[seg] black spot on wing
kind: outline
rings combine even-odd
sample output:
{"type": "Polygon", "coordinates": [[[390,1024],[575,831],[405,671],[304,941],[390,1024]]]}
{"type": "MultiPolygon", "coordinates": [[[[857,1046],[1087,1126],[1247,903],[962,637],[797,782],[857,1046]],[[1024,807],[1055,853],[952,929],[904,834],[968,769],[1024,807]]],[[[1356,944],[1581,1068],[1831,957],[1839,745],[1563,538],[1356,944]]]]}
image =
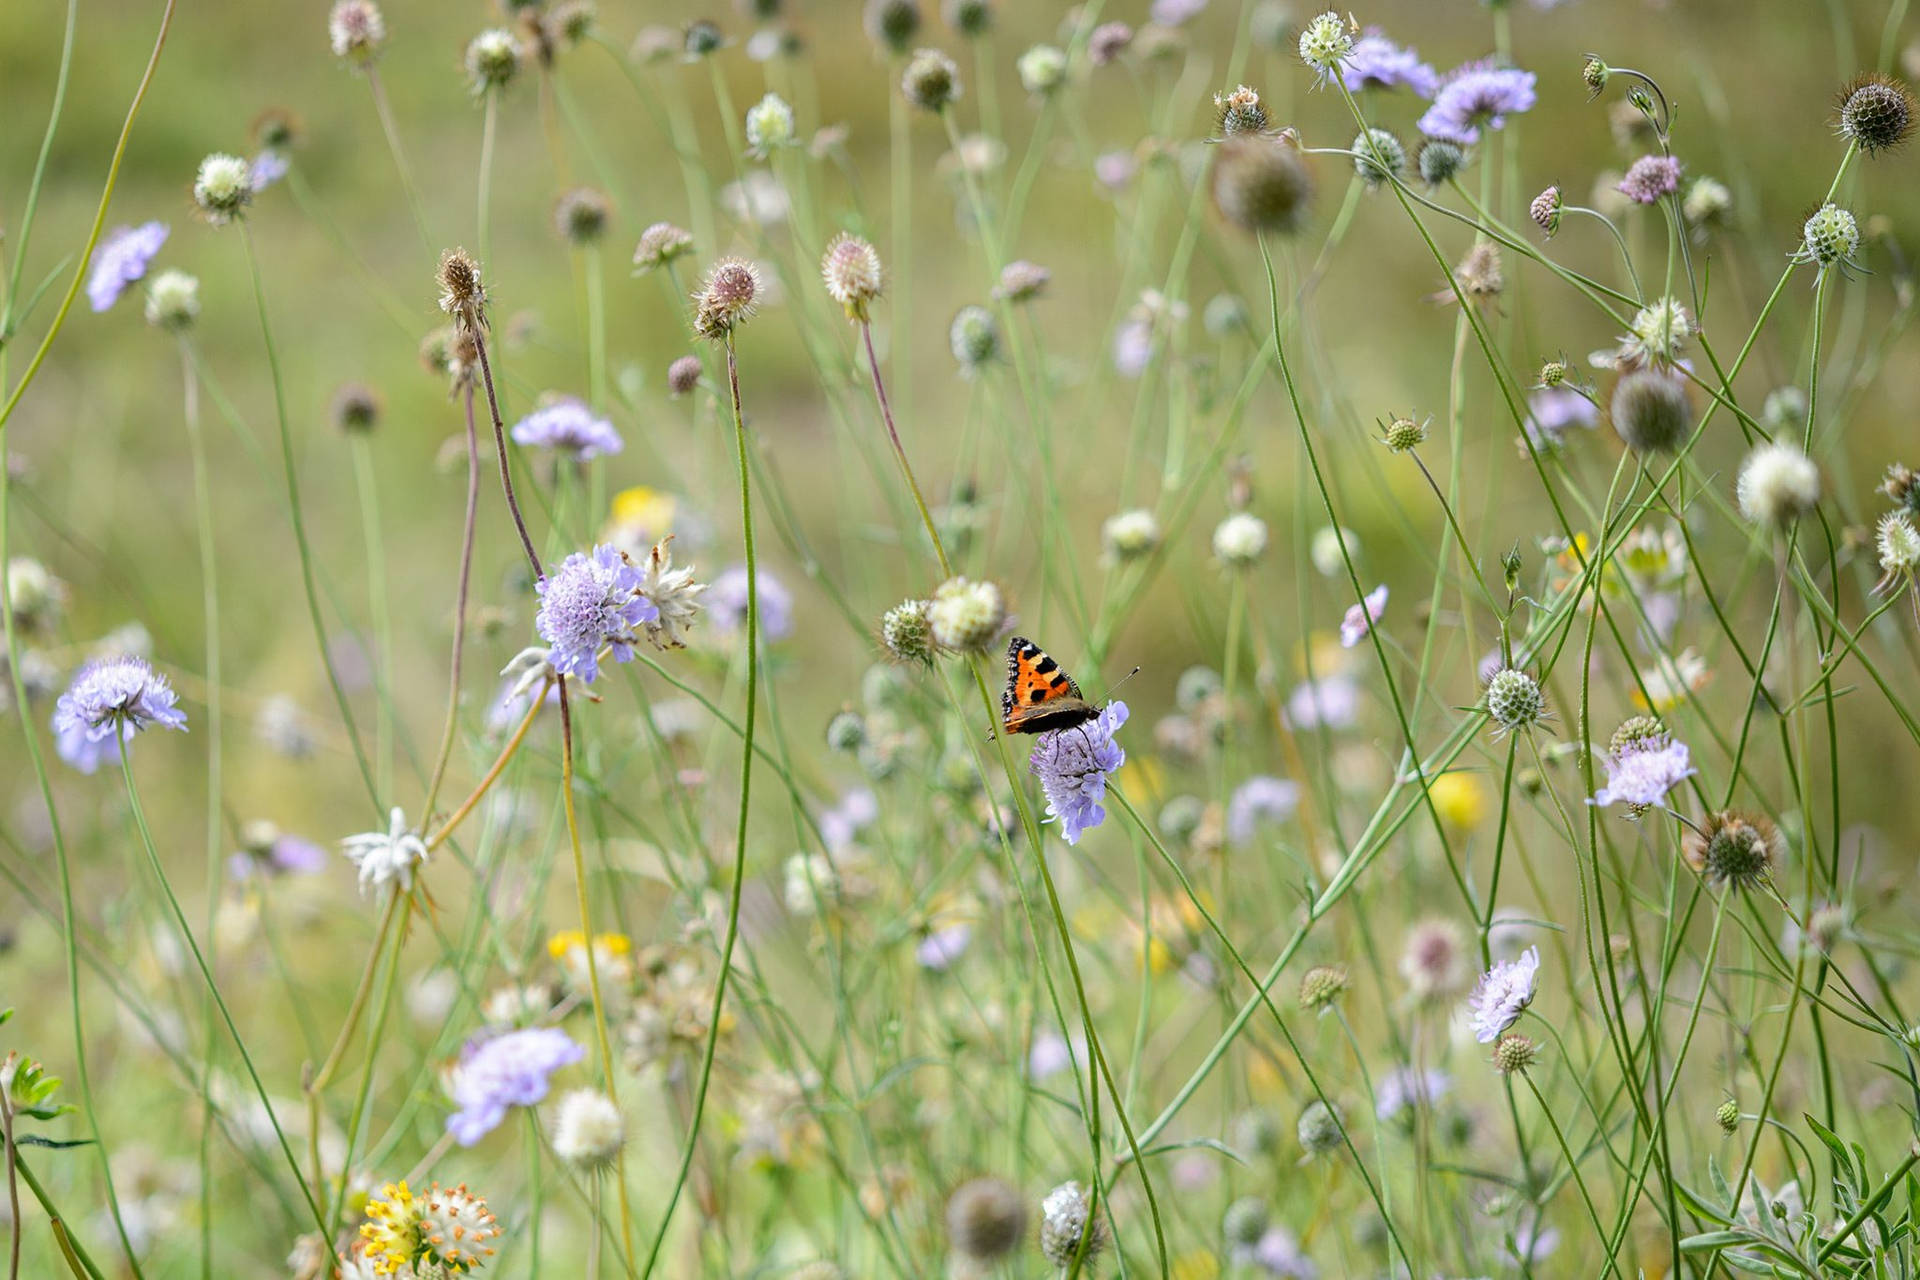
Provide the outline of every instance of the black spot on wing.
{"type": "Polygon", "coordinates": [[[1041,654],[1034,666],[1034,670],[1041,675],[1048,675],[1057,669],[1057,662],[1049,655],[1041,654]]]}

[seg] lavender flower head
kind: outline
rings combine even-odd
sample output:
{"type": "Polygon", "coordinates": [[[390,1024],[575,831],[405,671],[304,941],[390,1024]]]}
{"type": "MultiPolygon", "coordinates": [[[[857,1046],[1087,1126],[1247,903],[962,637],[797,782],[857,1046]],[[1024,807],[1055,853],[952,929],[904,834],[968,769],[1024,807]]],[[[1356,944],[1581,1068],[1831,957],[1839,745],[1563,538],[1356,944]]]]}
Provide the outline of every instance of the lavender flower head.
{"type": "Polygon", "coordinates": [[[142,279],[169,235],[169,229],[163,222],[151,221],[136,227],[120,227],[109,233],[96,252],[87,285],[87,293],[91,309],[97,313],[106,311],[117,301],[127,286],[142,279]]]}
{"type": "Polygon", "coordinates": [[[591,555],[572,553],[553,574],[535,585],[542,599],[536,618],[536,629],[550,647],[550,660],[557,671],[590,683],[598,676],[598,652],[606,646],[617,663],[632,660],[636,629],[658,619],[658,608],[641,593],[643,581],[640,571],[616,548],[603,544],[595,547],[591,555]]]}
{"type": "Polygon", "coordinates": [[[1531,392],[1528,401],[1529,414],[1524,429],[1537,448],[1558,448],[1563,444],[1568,428],[1575,426],[1592,428],[1598,420],[1598,409],[1592,400],[1578,391],[1563,385],[1558,387],[1543,387],[1531,392]]]}
{"type": "Polygon", "coordinates": [[[1106,814],[1103,802],[1108,778],[1125,763],[1125,752],[1114,740],[1114,734],[1126,721],[1130,712],[1124,702],[1114,701],[1094,719],[1082,725],[1040,734],[1030,758],[1030,770],[1039,778],[1048,803],[1048,816],[1059,821],[1067,844],[1074,845],[1085,831],[1101,825],[1106,814]]]}
{"type": "Polygon", "coordinates": [[[1590,803],[1601,807],[1621,803],[1640,809],[1663,805],[1668,791],[1696,772],[1691,766],[1689,747],[1661,732],[1623,744],[1619,750],[1603,754],[1602,759],[1607,771],[1607,783],[1595,793],[1590,803]]]}
{"type": "Polygon", "coordinates": [[[1388,590],[1387,585],[1381,584],[1366,595],[1362,601],[1349,608],[1340,626],[1340,642],[1343,648],[1354,648],[1371,632],[1373,624],[1382,616],[1387,602],[1388,590]]]}
{"type": "Polygon", "coordinates": [[[1319,1272],[1316,1264],[1300,1248],[1295,1238],[1282,1227],[1275,1225],[1269,1227],[1247,1252],[1249,1260],[1266,1275],[1281,1280],[1317,1280],[1319,1272]]]}
{"type": "Polygon", "coordinates": [[[1479,141],[1482,129],[1500,129],[1507,115],[1527,111],[1536,104],[1535,73],[1512,68],[1500,68],[1485,60],[1466,64],[1448,73],[1435,94],[1432,105],[1419,120],[1418,129],[1425,135],[1468,146],[1479,141]]]}
{"type": "Polygon", "coordinates": [[[510,1106],[535,1106],[547,1096],[551,1074],[584,1058],[586,1050],[569,1036],[556,1028],[534,1028],[514,1031],[469,1046],[453,1072],[450,1092],[460,1109],[448,1117],[447,1131],[461,1146],[472,1146],[502,1123],[510,1106]]]}
{"type": "Polygon", "coordinates": [[[1356,93],[1369,88],[1388,89],[1404,85],[1422,98],[1432,98],[1439,89],[1440,79],[1432,66],[1420,60],[1415,49],[1397,46],[1376,28],[1370,28],[1354,42],[1351,54],[1342,68],[1343,81],[1348,90],[1356,93]]]}
{"type": "MultiPolygon", "coordinates": [[[[744,629],[747,609],[747,572],[744,565],[735,565],[722,572],[710,585],[707,604],[717,628],[724,632],[736,633],[744,629]]],[[[783,639],[794,631],[793,598],[789,590],[768,572],[762,570],[757,573],[759,622],[762,640],[773,641],[783,639]]]]}
{"type": "Polygon", "coordinates": [[[186,716],[176,705],[176,695],[169,685],[143,658],[121,656],[102,659],[84,666],[58,700],[51,720],[59,756],[83,773],[93,774],[102,763],[119,760],[122,742],[131,740],[139,731],[152,727],[185,730],[186,716]]]}
{"type": "Polygon", "coordinates": [[[1616,189],[1635,203],[1649,205],[1657,203],[1662,197],[1673,194],[1678,188],[1681,170],[1680,161],[1669,155],[1645,155],[1634,161],[1616,189]]]}
{"type": "Polygon", "coordinates": [[[281,831],[271,822],[258,821],[248,823],[241,833],[242,849],[229,856],[227,867],[230,878],[240,883],[258,876],[273,877],[294,874],[313,874],[325,869],[328,859],[327,852],[313,842],[281,831]]]}
{"type": "Polygon", "coordinates": [[[1249,778],[1234,791],[1227,808],[1226,830],[1229,840],[1237,847],[1252,842],[1260,819],[1282,822],[1291,816],[1298,804],[1299,785],[1289,780],[1263,775],[1249,778]]]}
{"type": "Polygon", "coordinates": [[[521,446],[547,448],[582,462],[623,451],[623,440],[609,421],[594,415],[585,403],[571,397],[562,397],[536,410],[516,423],[511,430],[512,439],[521,446]]]}
{"type": "Polygon", "coordinates": [[[1383,1121],[1391,1120],[1411,1106],[1430,1106],[1450,1091],[1452,1082],[1448,1074],[1437,1069],[1418,1070],[1410,1067],[1401,1067],[1385,1075],[1376,1090],[1376,1116],[1383,1121]]]}
{"type": "Polygon", "coordinates": [[[249,166],[249,184],[256,193],[273,185],[285,177],[290,169],[290,162],[284,152],[270,148],[256,154],[249,166]]]}
{"type": "Polygon", "coordinates": [[[1540,960],[1538,947],[1530,947],[1516,959],[1497,963],[1483,975],[1467,1003],[1476,1040],[1480,1043],[1491,1043],[1515,1023],[1534,997],[1540,960]]]}

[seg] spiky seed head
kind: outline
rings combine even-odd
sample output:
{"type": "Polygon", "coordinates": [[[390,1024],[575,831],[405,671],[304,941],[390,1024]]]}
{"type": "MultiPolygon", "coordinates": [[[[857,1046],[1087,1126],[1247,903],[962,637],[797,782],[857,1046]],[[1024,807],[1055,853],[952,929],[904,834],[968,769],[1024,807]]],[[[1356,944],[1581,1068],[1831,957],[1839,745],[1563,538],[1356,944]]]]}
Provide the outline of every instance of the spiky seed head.
{"type": "Polygon", "coordinates": [[[1355,172],[1369,188],[1376,188],[1402,176],[1406,167],[1407,158],[1404,145],[1392,132],[1379,128],[1368,128],[1356,136],[1349,149],[1355,153],[1355,172]]]}
{"type": "Polygon", "coordinates": [[[715,263],[695,297],[694,329],[700,336],[713,340],[724,339],[735,328],[754,314],[765,290],[758,267],[748,260],[730,257],[715,263]]]}
{"type": "Polygon", "coordinates": [[[1823,269],[1836,264],[1850,264],[1860,248],[1860,230],[1853,212],[1832,203],[1827,203],[1810,215],[1803,225],[1802,245],[1794,257],[1796,261],[1813,264],[1823,269]]]}
{"type": "Polygon", "coordinates": [[[950,323],[949,337],[951,350],[963,377],[973,378],[979,376],[1000,355],[1000,336],[998,326],[991,312],[982,306],[971,305],[960,308],[950,323]]]}
{"type": "Polygon", "coordinates": [[[724,37],[719,27],[710,20],[696,19],[686,23],[681,36],[681,44],[684,56],[691,61],[704,58],[719,50],[724,45],[724,37]]]}
{"type": "Polygon", "coordinates": [[[329,12],[328,29],[332,53],[357,69],[364,69],[378,57],[386,42],[387,32],[381,10],[370,0],[340,0],[329,12]]]}
{"type": "Polygon", "coordinates": [[[632,262],[639,273],[646,273],[661,268],[693,251],[694,243],[691,233],[673,223],[662,221],[651,224],[643,231],[636,245],[632,262]]]}
{"type": "Polygon", "coordinates": [[[383,401],[377,390],[363,383],[348,382],[337,389],[331,402],[329,416],[334,428],[346,434],[367,434],[376,428],[382,413],[383,401]]]}
{"type": "Polygon", "coordinates": [[[1346,21],[1335,11],[1329,9],[1310,20],[1299,36],[1298,51],[1302,61],[1315,70],[1322,80],[1336,73],[1353,51],[1354,43],[1346,21]]]}
{"type": "Polygon", "coordinates": [[[1556,185],[1551,185],[1534,198],[1529,207],[1530,216],[1546,237],[1551,238],[1557,231],[1563,209],[1562,190],[1556,185]]]}
{"type": "Polygon", "coordinates": [[[954,577],[940,584],[928,605],[927,618],[934,646],[948,651],[963,653],[983,651],[997,639],[1006,621],[1007,612],[1003,594],[999,586],[991,581],[954,577]]]}
{"type": "Polygon", "coordinates": [[[1896,510],[1883,516],[1876,527],[1876,548],[1883,575],[1883,590],[1902,577],[1913,575],[1920,563],[1920,534],[1906,510],[1896,510]]]}
{"type": "Polygon", "coordinates": [[[992,28],[994,15],[990,0],[944,0],[942,7],[942,19],[949,28],[958,34],[969,37],[976,37],[984,34],[992,28]]]}
{"type": "Polygon", "coordinates": [[[850,320],[863,321],[868,318],[868,304],[880,296],[883,285],[882,263],[875,248],[863,238],[842,231],[830,241],[822,258],[821,273],[826,290],[835,301],[841,304],[850,320]]]}
{"type": "Polygon", "coordinates": [[[1730,1134],[1737,1129],[1740,1117],[1740,1110],[1737,1102],[1731,1098],[1721,1103],[1715,1112],[1715,1121],[1723,1131],[1730,1134]]]}
{"type": "Polygon", "coordinates": [[[863,13],[863,25],[869,36],[888,53],[897,56],[907,52],[922,25],[922,14],[917,0],[868,0],[863,13]]]}
{"type": "Polygon", "coordinates": [[[1114,21],[1101,24],[1090,33],[1087,44],[1088,61],[1094,66],[1101,67],[1109,65],[1118,59],[1133,41],[1134,31],[1127,23],[1114,21]]]}
{"type": "Polygon", "coordinates": [[[1631,347],[1645,359],[1662,364],[1672,364],[1694,332],[1694,325],[1684,305],[1675,298],[1664,297],[1639,309],[1630,321],[1631,347]]]}
{"type": "Polygon", "coordinates": [[[443,252],[438,268],[437,279],[441,293],[439,304],[442,310],[453,318],[457,328],[468,332],[483,331],[487,324],[485,311],[487,298],[479,263],[462,248],[453,248],[443,252]]]}
{"type": "Polygon", "coordinates": [[[1269,118],[1257,91],[1246,85],[1241,85],[1228,93],[1216,93],[1214,99],[1216,130],[1221,137],[1231,137],[1241,134],[1256,134],[1266,132],[1269,126],[1269,118]]]}
{"type": "Polygon", "coordinates": [[[1653,369],[1644,369],[1623,375],[1616,385],[1610,401],[1610,416],[1616,432],[1629,447],[1640,453],[1668,453],[1676,451],[1686,442],[1691,430],[1691,411],[1686,385],[1678,376],[1653,369]]]}
{"type": "Polygon", "coordinates": [[[1325,1012],[1349,989],[1350,981],[1347,969],[1343,965],[1332,964],[1312,967],[1302,978],[1299,994],[1300,1008],[1314,1012],[1325,1012]]]}
{"type": "Polygon", "coordinates": [[[1839,94],[1837,127],[1840,134],[1870,156],[1902,144],[1912,134],[1915,124],[1916,102],[1913,94],[1903,82],[1874,71],[1859,77],[1848,84],[1839,94]]]}
{"type": "Polygon", "coordinates": [[[929,663],[935,654],[930,615],[930,602],[923,600],[907,600],[887,611],[882,620],[882,638],[885,647],[893,658],[899,661],[929,663]]]}
{"type": "Polygon", "coordinates": [[[1261,134],[1243,134],[1226,139],[1214,154],[1211,192],[1215,206],[1226,221],[1248,233],[1292,234],[1304,226],[1310,214],[1313,183],[1311,172],[1298,148],[1285,139],[1261,134]]]}
{"type": "Polygon", "coordinates": [[[868,740],[864,718],[858,712],[849,709],[838,712],[828,723],[824,737],[829,749],[842,754],[856,751],[868,740]]]}
{"type": "Polygon", "coordinates": [[[1582,68],[1582,79],[1589,91],[1590,98],[1595,97],[1604,90],[1611,76],[1611,68],[1598,57],[1589,56],[1585,61],[1582,68]]]}
{"type": "Polygon", "coordinates": [[[1492,1056],[1494,1065],[1499,1074],[1508,1075],[1525,1072],[1536,1062],[1539,1052],[1538,1045],[1526,1035],[1509,1033],[1501,1036],[1495,1045],[1492,1056]]]}
{"type": "Polygon", "coordinates": [[[1231,1202],[1222,1219],[1222,1236],[1230,1251],[1247,1250],[1256,1245],[1265,1234],[1270,1222],[1270,1209],[1265,1199],[1258,1196],[1246,1196],[1231,1202]]]}
{"type": "Polygon", "coordinates": [[[1103,1250],[1107,1241],[1107,1228],[1103,1218],[1092,1212],[1092,1202],[1086,1190],[1078,1182],[1067,1182],[1056,1187],[1042,1200],[1040,1243],[1042,1255],[1054,1267],[1069,1268],[1079,1257],[1083,1274],[1103,1250]]]}
{"type": "Polygon", "coordinates": [[[1302,1148],[1309,1157],[1321,1155],[1338,1147],[1342,1142],[1342,1130],[1339,1118],[1332,1108],[1324,1101],[1316,1099],[1303,1108],[1296,1127],[1296,1134],[1302,1148]]]}
{"type": "Polygon", "coordinates": [[[1428,439],[1428,425],[1409,417],[1396,417],[1387,425],[1382,439],[1391,452],[1400,453],[1412,451],[1428,439]]]}
{"type": "Polygon", "coordinates": [[[1799,448],[1781,439],[1755,448],[1743,464],[1737,482],[1736,496],[1741,514],[1753,524],[1782,530],[1815,509],[1819,500],[1820,480],[1818,468],[1799,448]]]}
{"type": "Polygon", "coordinates": [[[198,278],[177,269],[167,269],[154,276],[148,285],[145,313],[148,323],[167,330],[177,332],[190,328],[200,313],[198,278]]]}
{"type": "Polygon", "coordinates": [[[222,226],[241,216],[254,193],[248,161],[228,153],[213,153],[204,158],[198,169],[193,187],[193,197],[198,208],[211,225],[222,226]]]}
{"type": "Polygon", "coordinates": [[[1467,162],[1467,151],[1457,143],[1443,139],[1433,138],[1423,143],[1416,154],[1416,166],[1423,182],[1431,188],[1443,185],[1461,171],[1467,162]]]}
{"type": "Polygon", "coordinates": [[[1570,368],[1565,360],[1555,359],[1543,363],[1539,376],[1540,385],[1545,388],[1553,388],[1561,386],[1567,379],[1570,368]]]}
{"type": "Polygon", "coordinates": [[[959,68],[945,53],[936,49],[920,49],[915,52],[903,71],[901,85],[903,95],[909,103],[924,110],[939,112],[960,96],[959,68]]]}
{"type": "Polygon", "coordinates": [[[1025,1233],[1027,1220],[1026,1202],[1020,1192],[1004,1180],[994,1177],[982,1177],[966,1182],[956,1189],[948,1200],[946,1216],[949,1239],[953,1251],[962,1259],[982,1267],[989,1267],[1010,1255],[1017,1249],[1025,1233]]]}
{"type": "Polygon", "coordinates": [[[471,90],[475,95],[482,95],[490,91],[503,90],[517,77],[522,61],[522,51],[518,40],[512,32],[500,27],[481,32],[470,41],[466,49],[464,63],[471,90]]]}
{"type": "Polygon", "coordinates": [[[1545,708],[1543,692],[1533,676],[1517,668],[1508,667],[1495,672],[1488,682],[1484,701],[1489,714],[1501,731],[1515,731],[1528,728],[1538,723],[1544,716],[1545,708]]]}
{"type": "Polygon", "coordinates": [[[611,205],[606,195],[596,189],[582,186],[566,191],[556,201],[554,209],[554,224],[557,233],[571,244],[582,247],[596,243],[603,236],[611,216],[611,205]]]}
{"type": "Polygon", "coordinates": [[[704,368],[698,356],[684,355],[675,359],[669,366],[666,377],[669,394],[676,398],[691,394],[698,386],[704,368]]]}
{"type": "Polygon", "coordinates": [[[1741,891],[1756,887],[1766,880],[1774,863],[1784,856],[1785,842],[1777,827],[1765,817],[1732,811],[1723,811],[1712,814],[1698,829],[1688,831],[1682,839],[1682,853],[1691,867],[1714,885],[1728,885],[1741,891]]]}

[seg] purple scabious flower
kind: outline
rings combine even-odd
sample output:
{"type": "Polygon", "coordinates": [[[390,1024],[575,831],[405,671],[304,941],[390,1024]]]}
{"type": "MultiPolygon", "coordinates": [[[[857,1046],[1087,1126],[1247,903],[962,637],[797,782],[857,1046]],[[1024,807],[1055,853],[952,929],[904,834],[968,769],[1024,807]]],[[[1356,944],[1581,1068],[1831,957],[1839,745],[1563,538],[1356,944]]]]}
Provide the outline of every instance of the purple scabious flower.
{"type": "Polygon", "coordinates": [[[1437,1069],[1416,1070],[1410,1067],[1401,1067],[1385,1075],[1376,1089],[1376,1116],[1383,1121],[1391,1120],[1410,1106],[1431,1105],[1450,1091],[1452,1081],[1448,1074],[1437,1069]]]}
{"type": "Polygon", "coordinates": [[[1536,103],[1535,73],[1496,66],[1484,60],[1462,65],[1446,75],[1417,126],[1423,134],[1467,146],[1478,142],[1483,128],[1497,130],[1505,125],[1505,116],[1530,110],[1536,103]]]}
{"type": "Polygon", "coordinates": [[[1153,22],[1164,27],[1179,27],[1205,11],[1207,0],[1155,0],[1150,9],[1150,16],[1153,22]]]}
{"type": "Polygon", "coordinates": [[[1129,712],[1125,702],[1113,701],[1096,718],[1081,725],[1040,734],[1030,757],[1030,771],[1039,778],[1048,803],[1048,816],[1060,822],[1062,835],[1070,846],[1086,831],[1102,824],[1106,813],[1103,803],[1108,778],[1125,763],[1125,752],[1114,740],[1114,733],[1126,722],[1129,712]]]}
{"type": "Polygon", "coordinates": [[[1680,163],[1676,158],[1666,155],[1645,155],[1634,161],[1615,189],[1637,204],[1651,205],[1663,197],[1674,193],[1678,187],[1681,171],[1680,163]]]}
{"type": "Polygon", "coordinates": [[[1048,1028],[1036,1033],[1030,1047],[1027,1066],[1029,1078],[1036,1081],[1043,1080],[1077,1063],[1084,1066],[1087,1060],[1086,1044],[1083,1033],[1075,1032],[1071,1040],[1048,1028]]]}
{"type": "Polygon", "coordinates": [[[1357,684],[1347,676],[1336,674],[1301,683],[1291,692],[1286,705],[1286,716],[1289,727],[1299,730],[1311,730],[1319,728],[1336,729],[1350,727],[1358,718],[1360,690],[1357,684]]]}
{"type": "Polygon", "coordinates": [[[1317,1280],[1319,1272],[1316,1264],[1300,1248],[1295,1238],[1282,1227],[1275,1225],[1269,1227],[1247,1252],[1246,1258],[1268,1276],[1284,1280],[1317,1280]]]}
{"type": "Polygon", "coordinates": [[[267,149],[255,156],[249,166],[249,184],[255,193],[262,191],[283,179],[290,170],[290,161],[282,151],[267,149]]]}
{"type": "Polygon", "coordinates": [[[551,1074],[584,1058],[586,1050],[565,1033],[555,1028],[533,1028],[509,1032],[468,1046],[453,1072],[450,1091],[459,1109],[447,1118],[447,1132],[462,1146],[473,1146],[503,1121],[510,1106],[535,1106],[547,1096],[551,1074]]]}
{"type": "Polygon", "coordinates": [[[106,311],[117,301],[127,286],[143,278],[151,262],[168,238],[169,229],[163,222],[151,221],[136,227],[120,227],[110,232],[96,251],[87,285],[87,292],[91,309],[97,313],[106,311]]]}
{"type": "MultiPolygon", "coordinates": [[[[706,601],[716,627],[723,632],[736,633],[744,629],[747,606],[747,572],[744,565],[735,565],[722,572],[710,585],[706,601]]],[[[793,597],[786,587],[769,573],[762,570],[757,573],[759,621],[762,638],[769,641],[783,639],[793,632],[793,597]]]]}
{"type": "Polygon", "coordinates": [[[1668,791],[1696,772],[1690,765],[1690,753],[1687,745],[1660,734],[1633,742],[1617,753],[1603,753],[1602,759],[1607,771],[1607,783],[1595,793],[1589,802],[1600,807],[1621,803],[1642,808],[1663,805],[1668,791]]]}
{"type": "Polygon", "coordinates": [[[1340,641],[1343,648],[1354,648],[1371,632],[1373,624],[1383,615],[1388,595],[1388,587],[1382,583],[1366,595],[1362,601],[1349,608],[1340,626],[1340,641]]]}
{"type": "Polygon", "coordinates": [[[1530,394],[1528,401],[1528,416],[1525,427],[1528,436],[1537,447],[1556,448],[1562,445],[1568,428],[1576,426],[1592,428],[1598,420],[1598,408],[1588,397],[1566,386],[1537,389],[1530,394]]]}
{"type": "Polygon", "coordinates": [[[139,731],[152,727],[185,730],[186,715],[176,707],[176,695],[169,685],[143,658],[121,656],[102,659],[83,667],[57,701],[52,720],[59,757],[84,773],[93,774],[102,763],[119,760],[122,741],[130,741],[139,731]]]}
{"type": "Polygon", "coordinates": [[[230,855],[227,864],[229,877],[237,882],[243,882],[258,876],[275,877],[284,875],[316,873],[324,869],[328,862],[328,853],[312,842],[297,836],[272,831],[261,833],[265,838],[256,843],[249,839],[245,850],[230,855]]]}
{"type": "Polygon", "coordinates": [[[1534,997],[1540,960],[1538,947],[1530,947],[1515,960],[1498,962],[1482,976],[1467,1003],[1476,1040],[1480,1043],[1492,1043],[1515,1023],[1534,997]]]}
{"type": "Polygon", "coordinates": [[[1253,840],[1259,820],[1284,821],[1292,815],[1298,803],[1299,787],[1292,781],[1264,775],[1249,778],[1235,790],[1229,802],[1225,827],[1229,839],[1235,846],[1244,846],[1253,840]]]}
{"type": "Polygon", "coordinates": [[[934,972],[945,972],[963,956],[971,941],[972,926],[964,921],[936,929],[925,936],[915,947],[916,962],[923,968],[934,972]]]}
{"type": "Polygon", "coordinates": [[[830,853],[839,853],[851,846],[861,830],[875,822],[880,814],[877,799],[870,789],[856,788],[845,793],[834,807],[821,814],[818,823],[822,838],[830,853]]]}
{"type": "Polygon", "coordinates": [[[516,423],[511,430],[512,440],[522,446],[547,448],[581,462],[623,451],[623,440],[609,421],[595,416],[586,404],[572,397],[564,397],[539,408],[516,423]]]}
{"type": "Polygon", "coordinates": [[[1356,93],[1366,89],[1405,86],[1422,98],[1432,98],[1440,87],[1440,78],[1430,64],[1421,61],[1413,48],[1397,46],[1377,29],[1369,29],[1354,42],[1352,52],[1342,68],[1343,81],[1348,90],[1356,93]]]}
{"type": "Polygon", "coordinates": [[[619,550],[604,544],[595,547],[591,556],[581,553],[570,554],[552,575],[535,584],[542,601],[536,617],[536,629],[550,647],[549,659],[557,672],[591,683],[598,676],[598,655],[603,646],[609,648],[616,662],[631,661],[637,628],[659,616],[656,606],[640,593],[643,577],[619,550]]]}

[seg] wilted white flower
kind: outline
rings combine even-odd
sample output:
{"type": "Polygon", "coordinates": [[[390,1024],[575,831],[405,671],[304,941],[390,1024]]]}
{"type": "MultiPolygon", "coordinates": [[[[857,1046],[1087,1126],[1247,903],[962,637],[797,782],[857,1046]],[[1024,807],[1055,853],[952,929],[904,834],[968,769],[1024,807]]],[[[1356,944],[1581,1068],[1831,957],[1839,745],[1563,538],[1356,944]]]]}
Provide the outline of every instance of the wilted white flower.
{"type": "Polygon", "coordinates": [[[371,885],[377,889],[393,883],[403,890],[412,888],[414,867],[428,859],[428,851],[424,841],[408,826],[403,811],[397,806],[390,811],[390,826],[386,832],[369,832],[349,837],[341,842],[346,855],[358,868],[362,893],[371,885]]]}

